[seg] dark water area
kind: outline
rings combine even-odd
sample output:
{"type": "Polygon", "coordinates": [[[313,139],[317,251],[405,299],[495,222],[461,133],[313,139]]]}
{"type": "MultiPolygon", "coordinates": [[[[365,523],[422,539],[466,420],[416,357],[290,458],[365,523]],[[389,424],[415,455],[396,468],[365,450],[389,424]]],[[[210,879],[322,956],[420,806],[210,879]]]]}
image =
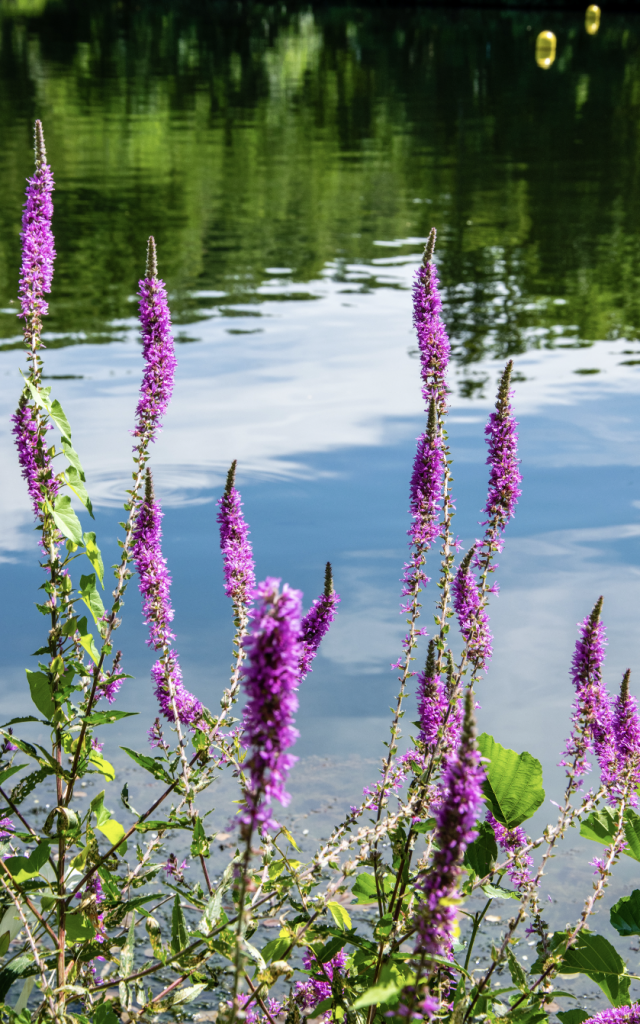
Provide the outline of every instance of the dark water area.
{"type": "MultiPolygon", "coordinates": [[[[54,226],[58,255],[46,333],[46,376],[70,419],[86,472],[106,565],[115,560],[141,362],[134,299],[148,235],[154,233],[176,323],[178,370],[174,399],[153,456],[157,492],[165,508],[165,550],[174,580],[177,643],[187,686],[214,709],[227,678],[233,624],[222,588],[214,505],[234,457],[261,578],[276,574],[304,591],[306,606],[321,591],[324,563],[331,558],[342,602],[339,616],[300,694],[300,766],[292,781],[295,814],[309,813],[328,791],[353,803],[383,752],[403,629],[399,579],[406,556],[407,494],[416,435],[424,426],[411,317],[411,281],[430,227],[438,227],[437,261],[453,355],[450,426],[460,538],[472,544],[486,493],[484,428],[503,361],[513,356],[524,484],[498,573],[501,591],[490,606],[495,655],[478,695],[480,725],[506,745],[529,750],[543,761],[549,798],[558,799],[562,778],[557,762],[569,727],[572,692],[568,673],[577,623],[603,593],[609,638],[606,678],[614,689],[629,665],[638,677],[640,584],[640,20],[632,4],[617,13],[605,6],[597,35],[586,33],[583,9],[455,9],[451,7],[184,3],[122,4],[5,0],[0,3],[0,331],[3,669],[0,678],[1,714],[28,713],[24,669],[43,638],[35,535],[9,432],[24,365],[16,310],[23,183],[32,168],[32,121],[41,117],[56,181],[54,226]],[[535,39],[543,29],[557,35],[557,59],[545,70],[535,62],[535,39]]],[[[142,713],[106,740],[105,753],[119,765],[117,743],[141,746],[155,710],[137,590],[131,585],[118,641],[130,679],[122,691],[122,708],[142,713]]],[[[584,866],[561,868],[562,879],[591,874],[584,866]]],[[[532,827],[554,816],[548,803],[532,827]]],[[[424,595],[428,625],[434,585],[424,595]]],[[[624,871],[616,895],[631,886],[624,871]]]]}

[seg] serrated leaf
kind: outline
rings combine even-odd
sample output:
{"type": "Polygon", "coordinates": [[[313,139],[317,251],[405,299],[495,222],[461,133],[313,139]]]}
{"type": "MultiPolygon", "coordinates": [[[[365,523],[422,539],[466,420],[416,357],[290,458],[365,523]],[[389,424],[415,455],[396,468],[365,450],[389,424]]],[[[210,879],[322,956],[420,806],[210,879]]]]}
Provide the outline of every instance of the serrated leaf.
{"type": "Polygon", "coordinates": [[[82,535],[85,546],[85,551],[88,556],[102,586],[104,587],[103,579],[104,577],[104,567],[101,553],[96,541],[96,536],[95,532],[86,532],[82,535]]]}
{"type": "Polygon", "coordinates": [[[352,927],[350,915],[343,905],[334,901],[329,901],[327,906],[338,926],[347,930],[352,927]]]}
{"type": "Polygon", "coordinates": [[[105,609],[101,598],[96,586],[96,577],[94,573],[80,577],[80,582],[79,595],[91,613],[96,624],[102,619],[105,609]]]}
{"type": "Polygon", "coordinates": [[[121,747],[136,763],[152,774],[158,779],[169,784],[173,781],[162,764],[159,758],[154,758],[140,754],[127,747],[121,747]]]}
{"type": "Polygon", "coordinates": [[[640,935],[640,890],[636,889],[630,895],[622,897],[610,910],[610,923],[621,936],[625,936],[640,935]]]}
{"type": "Polygon", "coordinates": [[[55,500],[52,511],[52,514],[55,524],[62,534],[76,544],[81,544],[83,532],[80,522],[71,504],[71,498],[67,495],[59,495],[55,500]]]}
{"type": "Polygon", "coordinates": [[[365,872],[358,875],[352,890],[352,894],[357,897],[357,904],[362,905],[377,903],[377,889],[375,877],[365,872]]]}
{"type": "MultiPolygon", "coordinates": [[[[630,978],[626,973],[625,963],[620,955],[608,940],[603,936],[583,931],[574,945],[568,949],[564,955],[559,969],[563,973],[584,974],[599,986],[615,1007],[628,1003],[630,978]]],[[[566,940],[566,933],[559,932],[554,935],[554,948],[566,940]]],[[[532,967],[532,971],[537,970],[540,959],[532,967]]]]}
{"type": "Polygon", "coordinates": [[[478,739],[478,747],[483,757],[488,758],[490,763],[484,765],[486,777],[483,787],[484,794],[496,819],[510,829],[519,825],[532,816],[542,803],[545,795],[542,783],[542,767],[540,762],[526,751],[519,754],[511,749],[502,747],[492,736],[484,733],[478,739]]]}
{"type": "Polygon", "coordinates": [[[32,700],[36,707],[47,719],[51,719],[55,711],[55,703],[53,699],[51,685],[48,677],[43,673],[26,670],[32,700]]]}
{"type": "Polygon", "coordinates": [[[592,1012],[591,1014],[579,1008],[576,1008],[565,1011],[556,1011],[556,1015],[561,1020],[562,1024],[582,1024],[592,1016],[592,1012]]]}

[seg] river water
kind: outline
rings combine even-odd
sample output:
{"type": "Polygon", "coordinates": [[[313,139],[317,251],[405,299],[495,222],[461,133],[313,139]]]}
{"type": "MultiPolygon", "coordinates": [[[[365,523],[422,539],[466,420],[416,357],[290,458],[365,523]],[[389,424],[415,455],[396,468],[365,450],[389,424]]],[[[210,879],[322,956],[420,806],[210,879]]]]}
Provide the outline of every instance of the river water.
{"type": "MultiPolygon", "coordinates": [[[[606,678],[617,688],[624,668],[640,669],[638,622],[640,591],[640,180],[640,18],[605,14],[598,34],[588,35],[580,12],[464,12],[296,5],[112,4],[0,2],[0,355],[3,662],[0,707],[7,717],[27,710],[24,668],[43,641],[36,539],[9,432],[25,363],[15,316],[22,189],[32,166],[32,121],[42,118],[56,181],[54,225],[58,255],[49,317],[45,374],[70,419],[87,476],[105,561],[114,562],[122,497],[130,470],[131,430],[141,366],[134,297],[150,232],[158,239],[160,272],[169,284],[179,364],[174,398],[153,457],[157,491],[165,509],[165,550],[173,576],[177,642],[187,686],[214,709],[227,677],[233,624],[222,588],[215,513],[228,465],[235,457],[260,578],[276,574],[304,591],[306,604],[321,592],[325,560],[332,560],[341,612],[300,694],[298,754],[344,763],[343,789],[352,803],[382,754],[403,629],[399,606],[412,456],[424,420],[411,319],[411,281],[430,227],[439,229],[437,259],[453,353],[450,426],[460,538],[473,542],[486,492],[484,428],[501,368],[513,356],[524,490],[499,563],[500,594],[490,606],[496,653],[478,695],[480,724],[502,743],[540,756],[555,798],[558,755],[568,731],[572,693],[568,671],[578,622],[602,593],[610,640],[606,678]],[[535,37],[543,28],[556,32],[558,57],[547,70],[535,64],[535,37]]],[[[121,706],[139,712],[145,729],[155,710],[137,591],[130,587],[120,638],[128,679],[121,706]]],[[[137,724],[121,730],[117,741],[144,744],[137,724]]],[[[434,585],[423,602],[428,624],[434,585]]]]}

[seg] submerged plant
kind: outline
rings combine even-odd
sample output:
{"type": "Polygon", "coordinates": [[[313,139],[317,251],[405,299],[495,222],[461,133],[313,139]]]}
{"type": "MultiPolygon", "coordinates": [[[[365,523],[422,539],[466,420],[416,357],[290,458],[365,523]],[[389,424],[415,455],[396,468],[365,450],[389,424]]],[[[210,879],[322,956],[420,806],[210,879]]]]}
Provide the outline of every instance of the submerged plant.
{"type": "MultiPolygon", "coordinates": [[[[339,607],[329,562],[323,591],[303,615],[301,592],[274,578],[259,583],[234,464],[217,504],[224,591],[231,602],[234,633],[230,676],[215,713],[204,704],[213,682],[200,683],[200,698],[185,687],[173,630],[170,571],[162,549],[162,509],[152,487],[151,449],[169,409],[176,365],[166,287],[159,277],[155,241],[149,240],[145,275],[139,283],[143,373],[134,426],[133,471],[111,599],[104,607],[104,567],[95,532],[84,528],[93,510],[67,416],[42,382],[41,337],[55,254],[51,229],[53,180],[40,123],[36,121],[36,172],[29,181],[23,222],[20,296],[29,368],[12,427],[39,537],[47,629],[37,666],[26,674],[36,714],[0,726],[0,1019],[13,1023],[99,1024],[183,1018],[196,1000],[215,1009],[220,1024],[374,1023],[419,1019],[543,1024],[567,992],[555,989],[555,977],[583,973],[613,1005],[592,1017],[593,1024],[639,1024],[640,1015],[629,994],[632,977],[611,941],[588,929],[620,856],[640,857],[640,721],[628,671],[614,700],[604,684],[605,631],[601,598],[580,625],[571,671],[575,696],[571,731],[562,760],[567,776],[556,822],[532,840],[524,828],[544,800],[540,762],[475,732],[474,709],[493,653],[488,604],[506,528],[516,509],[521,482],[508,362],[486,430],[489,476],[483,534],[458,561],[447,429],[449,343],[442,315],[432,231],[414,282],[414,319],[419,344],[426,427],[418,439],[409,489],[409,557],[402,576],[402,610],[408,625],[398,663],[399,683],[382,771],[308,859],[284,821],[300,685],[313,686],[310,671],[339,607]],[[135,570],[154,661],[150,675],[160,712],[148,729],[147,752],[122,747],[152,789],[144,810],[135,810],[126,780],[115,813],[115,770],[103,752],[126,713],[115,704],[128,677],[114,641],[128,583],[135,570]],[[595,882],[574,922],[554,934],[545,920],[540,884],[570,826],[605,848],[592,862],[595,882]],[[412,669],[428,629],[420,623],[428,557],[435,560],[438,590],[422,673],[412,669]],[[407,696],[417,698],[416,738],[398,753],[407,696]],[[225,772],[237,787],[234,803],[213,809],[209,796],[225,772]],[[37,744],[12,730],[32,722],[49,730],[47,745],[37,744]],[[93,775],[105,788],[86,803],[77,800],[93,775]],[[519,955],[519,933],[525,922],[531,957],[519,955]],[[509,906],[508,919],[486,913],[494,903],[509,906]],[[240,718],[232,715],[242,689],[246,701],[240,718]],[[587,790],[591,756],[600,770],[587,790]],[[488,943],[485,924],[501,922],[488,943]],[[450,638],[451,619],[457,620],[459,640],[450,638]]],[[[611,908],[611,923],[621,936],[640,935],[640,888],[611,908]]],[[[573,1007],[561,1024],[581,1024],[589,1013],[573,1007]]]]}

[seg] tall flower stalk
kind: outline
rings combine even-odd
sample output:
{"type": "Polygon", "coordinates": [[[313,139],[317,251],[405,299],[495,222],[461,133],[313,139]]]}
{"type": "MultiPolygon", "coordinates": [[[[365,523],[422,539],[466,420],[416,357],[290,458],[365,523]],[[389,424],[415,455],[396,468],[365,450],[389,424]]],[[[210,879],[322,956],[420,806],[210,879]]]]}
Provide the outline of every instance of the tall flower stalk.
{"type": "Polygon", "coordinates": [[[28,180],[21,232],[22,258],[19,287],[20,316],[24,321],[24,335],[32,382],[38,386],[41,378],[42,362],[38,353],[41,346],[42,318],[48,311],[48,304],[44,297],[51,289],[56,254],[52,229],[54,180],[51,168],[48,163],[41,120],[35,120],[35,154],[36,172],[28,180]]]}
{"type": "Polygon", "coordinates": [[[415,949],[417,983],[406,1015],[411,1019],[415,1007],[428,1018],[437,1008],[437,1002],[424,987],[425,980],[438,967],[433,962],[433,956],[450,956],[456,914],[455,902],[464,853],[468,845],[477,836],[474,827],[482,801],[482,781],[484,776],[476,747],[472,692],[468,690],[465,696],[464,721],[457,755],[450,763],[443,782],[443,799],[436,818],[435,852],[429,870],[418,879],[417,887],[421,898],[414,915],[417,935],[415,949]]]}
{"type": "Polygon", "coordinates": [[[321,643],[335,617],[340,599],[334,588],[331,564],[327,561],[325,571],[325,584],[323,594],[313,602],[311,607],[302,620],[300,633],[301,655],[299,669],[301,682],[311,670],[311,665],[316,656],[321,643]]]}

